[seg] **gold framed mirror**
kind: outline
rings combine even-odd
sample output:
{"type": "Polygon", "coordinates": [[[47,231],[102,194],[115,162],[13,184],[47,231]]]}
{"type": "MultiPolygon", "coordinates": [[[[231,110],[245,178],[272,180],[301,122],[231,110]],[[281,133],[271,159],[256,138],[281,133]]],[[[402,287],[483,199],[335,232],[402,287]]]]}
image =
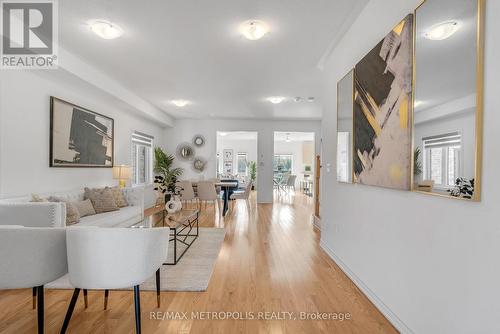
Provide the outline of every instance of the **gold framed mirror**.
{"type": "Polygon", "coordinates": [[[337,181],[341,183],[353,183],[353,150],[354,128],[353,118],[354,98],[354,71],[352,68],[351,71],[342,78],[337,84],[337,181]]]}
{"type": "Polygon", "coordinates": [[[415,11],[414,103],[413,124],[412,190],[423,193],[454,198],[479,201],[481,192],[483,101],[484,0],[425,0],[415,11]]]}

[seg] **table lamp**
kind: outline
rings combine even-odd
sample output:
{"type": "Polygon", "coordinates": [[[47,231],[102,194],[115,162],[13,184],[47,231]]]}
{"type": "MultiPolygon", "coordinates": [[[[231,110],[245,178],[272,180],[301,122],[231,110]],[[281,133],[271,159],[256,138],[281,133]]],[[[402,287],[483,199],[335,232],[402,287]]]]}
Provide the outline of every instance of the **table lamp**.
{"type": "Polygon", "coordinates": [[[125,188],[126,184],[126,181],[130,178],[131,174],[131,170],[130,166],[124,165],[113,166],[113,179],[115,179],[119,180],[119,184],[120,188],[125,188]]]}

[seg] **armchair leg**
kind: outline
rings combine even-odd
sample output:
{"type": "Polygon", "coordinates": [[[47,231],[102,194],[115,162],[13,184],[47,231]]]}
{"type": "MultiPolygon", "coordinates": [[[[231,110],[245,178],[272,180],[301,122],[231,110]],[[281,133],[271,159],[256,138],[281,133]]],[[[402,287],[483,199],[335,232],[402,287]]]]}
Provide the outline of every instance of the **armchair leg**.
{"type": "Polygon", "coordinates": [[[104,300],[104,310],[107,310],[108,301],[109,291],[108,289],[105,289],[104,300]]]}
{"type": "Polygon", "coordinates": [[[74,292],[69,305],[68,308],[60,333],[62,334],[66,333],[67,328],[69,324],[70,320],[76,304],[80,290],[79,288],[75,288],[74,292]]]}
{"type": "Polygon", "coordinates": [[[37,287],[33,287],[32,290],[32,308],[35,309],[36,309],[36,303],[37,291],[37,287]]]}
{"type": "Polygon", "coordinates": [[[44,332],[44,286],[42,285],[37,287],[37,314],[38,330],[38,334],[43,334],[44,332]]]}
{"type": "Polygon", "coordinates": [[[140,301],[140,296],[139,285],[135,285],[137,286],[134,286],[134,294],[135,314],[136,334],[140,334],[141,332],[141,320],[140,301]]]}
{"type": "Polygon", "coordinates": [[[87,289],[83,289],[84,301],[84,305],[86,310],[88,307],[88,291],[87,289]]]}
{"type": "Polygon", "coordinates": [[[160,273],[160,269],[162,268],[159,268],[156,272],[156,284],[157,302],[157,307],[160,308],[160,290],[161,284],[160,273]]]}

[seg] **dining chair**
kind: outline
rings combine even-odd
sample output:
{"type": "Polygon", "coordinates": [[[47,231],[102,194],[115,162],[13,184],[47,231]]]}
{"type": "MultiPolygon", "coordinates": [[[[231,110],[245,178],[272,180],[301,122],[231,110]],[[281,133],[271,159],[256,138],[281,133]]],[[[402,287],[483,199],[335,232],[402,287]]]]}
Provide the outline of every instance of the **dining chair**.
{"type": "MultiPolygon", "coordinates": [[[[211,178],[207,180],[214,183],[216,184],[222,182],[221,181],[220,179],[216,178],[211,178]]],[[[216,191],[218,195],[220,194],[222,190],[221,186],[218,186],[216,185],[216,191]]]]}
{"type": "Polygon", "coordinates": [[[181,189],[180,192],[180,199],[181,201],[186,203],[188,202],[192,202],[193,200],[197,201],[197,198],[194,191],[192,182],[190,181],[184,180],[186,181],[179,181],[175,184],[181,189]]]}
{"type": "Polygon", "coordinates": [[[18,226],[0,225],[0,289],[11,289],[32,288],[34,299],[36,295],[37,301],[33,301],[33,305],[37,307],[37,325],[39,334],[44,333],[44,285],[53,281],[65,275],[68,271],[66,255],[66,232],[65,228],[28,227],[18,226]]]}
{"type": "Polygon", "coordinates": [[[289,191],[293,188],[294,192],[295,190],[295,183],[297,176],[292,174],[293,175],[289,175],[287,179],[285,184],[287,191],[289,191]]]}
{"type": "Polygon", "coordinates": [[[245,191],[235,191],[230,197],[231,200],[233,200],[232,202],[232,206],[234,209],[234,202],[239,199],[242,199],[246,201],[247,209],[251,208],[250,207],[249,198],[251,192],[252,186],[252,180],[250,180],[247,184],[245,189],[243,190],[245,191]]]}
{"type": "Polygon", "coordinates": [[[198,196],[200,203],[200,210],[203,201],[206,209],[206,202],[214,202],[214,209],[218,209],[219,220],[221,216],[221,202],[219,194],[217,194],[215,183],[210,181],[199,181],[198,184],[198,196]]]}
{"type": "Polygon", "coordinates": [[[160,269],[167,258],[169,236],[170,232],[169,228],[146,228],[142,229],[91,227],[71,227],[66,230],[67,255],[69,278],[71,285],[75,287],[60,333],[65,333],[67,329],[81,289],[105,290],[105,303],[106,305],[108,291],[112,289],[123,289],[133,287],[134,293],[135,317],[135,325],[136,333],[141,333],[140,289],[139,285],[154,275],[156,275],[157,306],[160,307],[160,269]]]}

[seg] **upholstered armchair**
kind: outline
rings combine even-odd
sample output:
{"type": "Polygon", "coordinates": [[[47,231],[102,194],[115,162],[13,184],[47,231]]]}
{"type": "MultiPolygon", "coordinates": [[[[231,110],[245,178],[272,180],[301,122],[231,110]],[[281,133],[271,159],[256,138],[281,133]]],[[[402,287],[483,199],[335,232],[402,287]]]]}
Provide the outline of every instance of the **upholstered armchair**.
{"type": "Polygon", "coordinates": [[[160,281],[160,269],[167,258],[169,236],[170,232],[169,228],[146,228],[142,229],[124,228],[70,227],[66,230],[68,267],[70,283],[75,287],[62,328],[60,333],[65,333],[70,321],[80,289],[90,289],[105,290],[107,299],[108,290],[134,287],[134,297],[136,324],[136,334],[141,332],[140,294],[139,285],[156,274],[157,303],[159,307],[160,281]]]}
{"type": "Polygon", "coordinates": [[[8,289],[33,288],[33,296],[37,296],[37,311],[38,333],[44,333],[44,285],[57,279],[67,273],[66,240],[66,232],[64,228],[39,228],[18,226],[0,225],[0,289],[8,289]]]}

